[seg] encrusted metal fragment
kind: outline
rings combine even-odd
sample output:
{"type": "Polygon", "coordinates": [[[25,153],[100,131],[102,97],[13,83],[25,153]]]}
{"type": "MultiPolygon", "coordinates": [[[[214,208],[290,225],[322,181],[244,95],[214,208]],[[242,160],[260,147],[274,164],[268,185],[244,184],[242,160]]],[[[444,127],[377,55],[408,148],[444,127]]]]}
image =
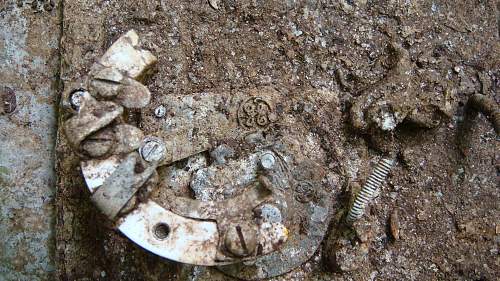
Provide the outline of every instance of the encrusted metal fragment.
{"type": "Polygon", "coordinates": [[[416,99],[412,98],[411,94],[413,90],[411,82],[411,60],[408,51],[396,43],[389,44],[388,52],[394,62],[390,67],[387,74],[382,82],[375,84],[356,100],[350,110],[350,120],[353,127],[358,130],[363,131],[374,129],[385,132],[394,130],[411,112],[415,105],[416,99]],[[399,102],[401,100],[405,101],[403,103],[399,102]]]}
{"type": "Polygon", "coordinates": [[[143,132],[139,129],[131,125],[125,124],[121,124],[114,127],[113,129],[115,136],[116,142],[112,152],[114,154],[122,154],[131,152],[137,149],[141,146],[144,136],[143,132]]]}
{"type": "Polygon", "coordinates": [[[98,102],[87,92],[83,92],[81,96],[81,106],[77,114],[65,122],[64,127],[64,131],[69,141],[74,148],[80,149],[80,144],[86,137],[110,124],[115,119],[123,113],[123,107],[120,106],[112,102],[98,102]]]}
{"type": "Polygon", "coordinates": [[[109,155],[111,153],[113,146],[115,142],[115,135],[112,129],[104,129],[93,134],[88,137],[82,142],[81,147],[82,151],[92,158],[97,158],[109,155]]]}
{"type": "Polygon", "coordinates": [[[111,219],[114,219],[120,211],[134,195],[143,184],[149,179],[156,169],[156,165],[147,165],[141,160],[139,155],[135,152],[128,155],[116,168],[113,172],[96,191],[92,196],[92,199],[99,209],[102,212],[111,219]]]}
{"type": "Polygon", "coordinates": [[[105,98],[114,98],[115,101],[127,108],[140,108],[144,107],[150,102],[151,94],[147,87],[135,80],[120,73],[116,68],[108,67],[97,67],[96,74],[91,74],[91,78],[89,79],[88,86],[92,94],[98,95],[105,98]]]}
{"type": "Polygon", "coordinates": [[[116,96],[124,78],[123,74],[117,69],[112,67],[99,67],[91,73],[90,76],[90,80],[88,83],[89,89],[94,93],[107,98],[116,96]]]}
{"type": "Polygon", "coordinates": [[[140,48],[139,39],[139,35],[133,30],[131,30],[123,35],[116,41],[112,45],[100,59],[99,64],[105,67],[111,67],[116,69],[127,76],[140,81],[157,61],[157,58],[149,51],[140,48]]]}
{"type": "Polygon", "coordinates": [[[271,190],[265,177],[261,176],[258,180],[249,184],[246,188],[246,192],[232,198],[220,201],[204,201],[192,199],[184,197],[177,197],[171,192],[167,191],[165,192],[168,196],[163,204],[174,212],[180,215],[196,219],[204,219],[215,220],[227,217],[236,217],[245,212],[250,213],[252,209],[267,200],[271,199],[271,190]]]}
{"type": "Polygon", "coordinates": [[[168,118],[158,119],[155,115],[145,116],[145,122],[159,123],[158,129],[152,130],[151,134],[164,140],[168,153],[160,165],[166,165],[198,153],[212,149],[217,140],[228,139],[241,139],[252,131],[266,130],[272,122],[278,120],[272,101],[279,95],[274,88],[264,88],[247,92],[225,93],[196,93],[188,95],[166,95],[162,97],[161,102],[168,113],[168,118]],[[255,105],[256,115],[251,118],[255,123],[256,127],[247,127],[239,122],[238,112],[246,102],[250,107],[255,105]],[[254,97],[259,94],[266,98],[258,96],[254,97]]]}
{"type": "Polygon", "coordinates": [[[219,237],[216,223],[212,221],[203,221],[186,218],[175,214],[152,201],[148,201],[139,205],[136,209],[119,221],[118,229],[127,237],[148,251],[168,259],[190,264],[212,266],[219,263],[216,259],[219,237]],[[168,227],[169,231],[167,236],[158,237],[157,227],[162,224],[168,227]]]}
{"type": "Polygon", "coordinates": [[[116,169],[122,160],[122,156],[114,155],[103,160],[99,159],[92,159],[85,161],[81,161],[81,170],[87,186],[91,193],[94,193],[104,182],[116,169]]]}
{"type": "Polygon", "coordinates": [[[129,78],[125,78],[122,82],[122,84],[118,91],[118,95],[116,96],[116,100],[122,105],[127,108],[142,108],[149,104],[151,98],[151,94],[147,87],[135,80],[129,78]]]}

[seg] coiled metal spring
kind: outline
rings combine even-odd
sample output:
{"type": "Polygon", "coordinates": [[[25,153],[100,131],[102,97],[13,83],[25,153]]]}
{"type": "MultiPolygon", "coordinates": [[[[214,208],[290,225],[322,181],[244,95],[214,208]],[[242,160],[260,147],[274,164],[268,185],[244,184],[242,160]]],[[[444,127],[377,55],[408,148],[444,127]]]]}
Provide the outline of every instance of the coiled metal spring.
{"type": "Polygon", "coordinates": [[[393,159],[382,158],[379,162],[372,173],[371,173],[363,187],[356,197],[354,201],[353,205],[350,209],[346,219],[347,223],[351,223],[362,217],[364,213],[366,206],[374,197],[377,193],[381,185],[385,180],[392,167],[395,164],[393,159]]]}

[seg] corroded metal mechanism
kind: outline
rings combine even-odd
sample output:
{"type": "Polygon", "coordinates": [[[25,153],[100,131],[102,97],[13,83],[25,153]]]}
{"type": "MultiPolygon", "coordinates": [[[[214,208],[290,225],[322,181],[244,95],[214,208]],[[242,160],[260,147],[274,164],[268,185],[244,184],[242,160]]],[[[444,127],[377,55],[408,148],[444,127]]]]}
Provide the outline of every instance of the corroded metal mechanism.
{"type": "Polygon", "coordinates": [[[67,87],[63,97],[63,107],[72,115],[64,123],[64,131],[70,144],[80,156],[82,172],[93,200],[98,208],[110,219],[114,221],[118,230],[145,249],[166,258],[188,264],[216,266],[229,275],[249,280],[275,276],[290,271],[310,258],[323,239],[330,217],[330,192],[325,187],[322,160],[307,155],[318,147],[301,123],[286,111],[292,107],[292,101],[274,88],[263,88],[227,93],[198,93],[187,95],[162,95],[156,99],[162,104],[148,114],[144,113],[151,100],[151,92],[141,83],[156,62],[156,58],[147,50],[141,49],[138,35],[131,30],[117,40],[91,69],[87,77],[67,87]],[[130,110],[142,109],[142,129],[128,123],[130,110]]]}

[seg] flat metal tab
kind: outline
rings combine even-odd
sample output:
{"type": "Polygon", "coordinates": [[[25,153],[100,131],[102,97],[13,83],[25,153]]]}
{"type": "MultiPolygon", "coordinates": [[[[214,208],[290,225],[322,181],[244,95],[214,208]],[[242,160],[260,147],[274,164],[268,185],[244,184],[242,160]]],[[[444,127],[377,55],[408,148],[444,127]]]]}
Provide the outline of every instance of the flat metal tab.
{"type": "Polygon", "coordinates": [[[92,159],[81,162],[81,167],[82,173],[88,188],[91,193],[93,193],[101,186],[102,186],[107,178],[112,175],[120,163],[121,157],[117,155],[114,155],[104,160],[100,159],[92,159]]]}
{"type": "Polygon", "coordinates": [[[165,209],[153,201],[140,204],[136,210],[130,213],[122,219],[118,227],[121,232],[130,239],[145,249],[151,252],[168,259],[184,263],[190,264],[210,266],[220,264],[216,262],[217,244],[219,240],[216,223],[209,221],[201,221],[185,218],[175,214],[165,209]],[[163,228],[162,233],[163,236],[159,237],[157,231],[159,227],[163,228]]]}
{"type": "Polygon", "coordinates": [[[137,152],[134,152],[129,154],[110,176],[106,179],[103,185],[92,195],[92,199],[100,210],[111,219],[114,219],[120,211],[134,195],[137,191],[156,170],[156,165],[154,165],[147,167],[142,171],[138,173],[138,165],[142,165],[137,161],[140,161],[140,157],[137,152]]]}

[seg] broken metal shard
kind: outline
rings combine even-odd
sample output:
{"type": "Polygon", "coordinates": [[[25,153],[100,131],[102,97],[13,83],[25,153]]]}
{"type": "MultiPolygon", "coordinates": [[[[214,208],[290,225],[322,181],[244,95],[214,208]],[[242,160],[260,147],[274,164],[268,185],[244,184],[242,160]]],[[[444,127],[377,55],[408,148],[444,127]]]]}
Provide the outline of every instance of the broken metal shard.
{"type": "Polygon", "coordinates": [[[154,65],[157,61],[157,58],[150,52],[140,48],[140,43],[138,34],[134,30],[130,30],[116,41],[106,52],[99,61],[99,64],[103,66],[115,68],[126,75],[136,80],[141,80],[154,65]]]}
{"type": "Polygon", "coordinates": [[[294,117],[285,113],[293,106],[294,101],[272,86],[229,92],[207,92],[178,95],[162,95],[154,99],[162,105],[155,108],[148,107],[152,95],[141,82],[157,59],[148,51],[141,49],[139,36],[132,30],[118,39],[92,68],[88,77],[65,92],[73,109],[64,126],[66,137],[81,157],[81,170],[92,198],[98,208],[114,222],[122,233],[148,251],[175,261],[198,265],[217,265],[224,273],[247,280],[271,277],[285,273],[307,261],[314,253],[325,235],[330,217],[330,194],[324,184],[324,169],[326,156],[317,150],[318,142],[310,138],[308,128],[294,117]],[[151,114],[142,114],[141,124],[125,124],[129,110],[139,108],[151,114]],[[212,156],[214,161],[202,161],[194,167],[178,168],[175,161],[212,156]],[[176,169],[182,169],[185,178],[181,182],[171,183],[177,177],[165,177],[164,168],[174,173],[176,169]],[[173,185],[192,192],[194,196],[182,194],[173,185]],[[72,92],[79,92],[74,102],[72,92]]]}

